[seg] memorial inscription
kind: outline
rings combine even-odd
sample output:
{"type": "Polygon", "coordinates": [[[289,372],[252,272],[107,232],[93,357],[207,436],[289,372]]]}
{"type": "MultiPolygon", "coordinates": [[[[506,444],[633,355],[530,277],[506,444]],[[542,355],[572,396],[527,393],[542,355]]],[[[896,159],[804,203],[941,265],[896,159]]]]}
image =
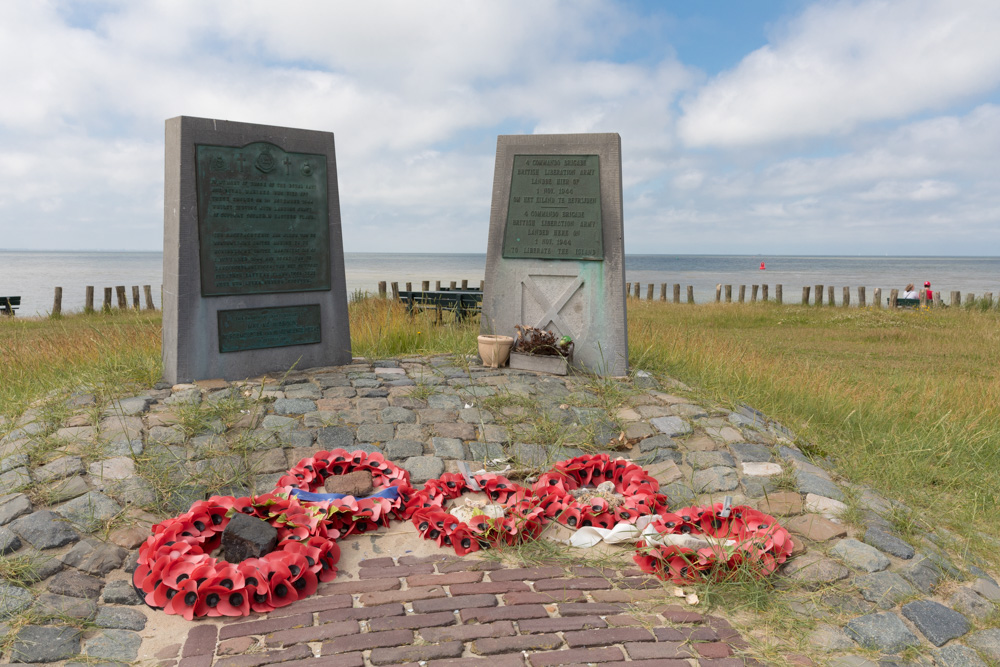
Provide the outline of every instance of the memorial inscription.
{"type": "Polygon", "coordinates": [[[196,161],[202,296],[220,296],[330,290],[330,269],[326,156],[288,152],[270,143],[256,142],[239,148],[198,144],[196,161]]]}
{"type": "Polygon", "coordinates": [[[218,311],[219,352],[224,353],[248,350],[321,343],[320,307],[316,305],[225,310],[218,311]]]}
{"type": "Polygon", "coordinates": [[[601,261],[604,257],[601,209],[600,166],[598,155],[514,155],[510,181],[510,196],[505,227],[502,257],[512,259],[527,258],[601,261]]]}

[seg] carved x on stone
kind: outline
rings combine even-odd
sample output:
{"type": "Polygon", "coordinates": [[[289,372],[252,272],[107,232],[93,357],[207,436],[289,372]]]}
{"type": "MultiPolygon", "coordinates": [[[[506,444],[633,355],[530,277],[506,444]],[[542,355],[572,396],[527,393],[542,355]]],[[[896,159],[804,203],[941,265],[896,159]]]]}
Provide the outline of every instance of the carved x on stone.
{"type": "MultiPolygon", "coordinates": [[[[547,329],[550,322],[554,325],[557,331],[565,335],[570,335],[575,338],[579,336],[581,332],[573,331],[561,315],[561,311],[577,291],[582,287],[584,282],[582,277],[576,277],[552,303],[532,279],[540,276],[528,276],[522,283],[538,305],[544,310],[542,317],[532,326],[543,329],[547,329]]],[[[524,308],[522,304],[522,319],[524,316],[524,308]]]]}

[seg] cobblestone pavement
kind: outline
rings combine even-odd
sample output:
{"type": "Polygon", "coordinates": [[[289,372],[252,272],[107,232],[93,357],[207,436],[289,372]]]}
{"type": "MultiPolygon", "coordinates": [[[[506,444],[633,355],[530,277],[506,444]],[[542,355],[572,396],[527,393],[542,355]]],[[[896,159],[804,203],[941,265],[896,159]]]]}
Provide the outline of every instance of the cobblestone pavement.
{"type": "Polygon", "coordinates": [[[281,378],[236,384],[216,380],[156,389],[106,403],[85,392],[69,394],[25,414],[19,422],[0,426],[0,545],[7,580],[0,579],[0,636],[6,636],[3,660],[29,663],[138,662],[168,666],[296,664],[377,665],[413,662],[434,667],[483,660],[534,667],[559,664],[736,665],[756,634],[752,618],[725,618],[697,607],[678,607],[666,589],[622,562],[612,571],[569,570],[551,565],[525,569],[469,557],[448,556],[403,527],[342,541],[341,575],[312,597],[263,616],[228,623],[215,619],[190,623],[144,607],[129,583],[135,552],[154,522],[181,512],[205,494],[240,495],[271,490],[283,471],[320,448],[379,451],[409,471],[415,486],[468,460],[470,467],[537,467],[581,453],[608,450],[642,464],[658,479],[672,506],[720,500],[725,494],[777,516],[796,538],[796,554],[776,576],[794,614],[812,624],[803,654],[782,657],[788,664],[871,665],[986,665],[1000,660],[996,580],[976,563],[951,556],[945,530],[903,538],[886,518],[901,506],[865,488],[850,485],[794,447],[794,434],[747,406],[735,412],[693,401],[682,384],[638,373],[630,380],[542,376],[505,369],[490,370],[445,356],[380,361],[292,372],[281,378]],[[864,516],[862,530],[845,525],[839,518],[850,498],[864,516]],[[39,582],[18,581],[14,565],[30,562],[39,582]],[[547,447],[556,438],[581,446],[547,447]]]}

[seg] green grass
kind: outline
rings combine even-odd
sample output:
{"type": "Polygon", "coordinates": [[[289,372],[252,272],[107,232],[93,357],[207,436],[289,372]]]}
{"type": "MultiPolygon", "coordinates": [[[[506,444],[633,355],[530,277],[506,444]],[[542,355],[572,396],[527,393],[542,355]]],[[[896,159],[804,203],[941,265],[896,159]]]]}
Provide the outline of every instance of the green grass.
{"type": "Polygon", "coordinates": [[[908,503],[922,528],[945,526],[967,537],[969,547],[991,555],[976,533],[1000,536],[1000,515],[996,512],[1000,495],[1000,315],[996,310],[964,309],[930,309],[906,311],[782,306],[770,303],[691,306],[632,301],[629,314],[630,346],[643,368],[664,373],[703,390],[725,404],[747,403],[794,430],[809,451],[831,458],[844,476],[908,503]]]}

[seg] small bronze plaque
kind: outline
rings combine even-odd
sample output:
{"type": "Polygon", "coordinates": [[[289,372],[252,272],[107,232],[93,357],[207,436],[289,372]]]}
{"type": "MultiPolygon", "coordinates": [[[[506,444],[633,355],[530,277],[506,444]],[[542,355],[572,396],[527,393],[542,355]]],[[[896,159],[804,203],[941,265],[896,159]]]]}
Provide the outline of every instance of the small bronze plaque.
{"type": "Polygon", "coordinates": [[[220,353],[320,343],[321,339],[320,312],[320,305],[295,306],[228,310],[218,310],[218,332],[220,353]]]}
{"type": "Polygon", "coordinates": [[[504,236],[502,257],[507,258],[562,259],[571,260],[604,260],[601,208],[599,155],[515,155],[511,178],[510,197],[504,236]]]}
{"type": "Polygon", "coordinates": [[[270,143],[258,142],[241,147],[198,145],[196,149],[196,168],[202,296],[217,296],[331,290],[326,155],[287,152],[270,143]]]}

